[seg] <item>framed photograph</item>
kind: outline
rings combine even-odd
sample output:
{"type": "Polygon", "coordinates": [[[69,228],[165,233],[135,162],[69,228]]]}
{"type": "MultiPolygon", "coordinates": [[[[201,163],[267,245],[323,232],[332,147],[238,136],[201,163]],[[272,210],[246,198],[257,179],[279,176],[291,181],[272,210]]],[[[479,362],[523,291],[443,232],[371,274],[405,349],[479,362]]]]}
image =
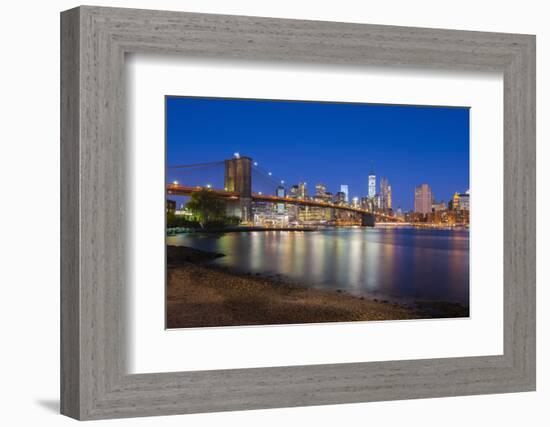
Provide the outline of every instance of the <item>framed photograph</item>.
{"type": "Polygon", "coordinates": [[[82,420],[526,391],[535,390],[535,36],[528,35],[444,30],[82,6],[61,14],[61,202],[61,411],[65,415],[82,420]]]}

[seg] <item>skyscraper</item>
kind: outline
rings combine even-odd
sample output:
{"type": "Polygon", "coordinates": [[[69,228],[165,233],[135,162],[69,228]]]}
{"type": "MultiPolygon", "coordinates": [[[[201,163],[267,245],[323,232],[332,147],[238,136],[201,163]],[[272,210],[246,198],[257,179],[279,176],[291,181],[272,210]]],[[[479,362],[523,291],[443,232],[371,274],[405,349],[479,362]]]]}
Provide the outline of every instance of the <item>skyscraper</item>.
{"type": "Polygon", "coordinates": [[[324,196],[326,192],[326,185],[325,185],[321,183],[317,183],[315,189],[316,187],[316,196],[324,196]]]}
{"type": "Polygon", "coordinates": [[[470,200],[469,190],[468,190],[464,193],[459,194],[458,207],[458,209],[465,210],[469,210],[470,208],[469,200],[470,200]]]}
{"type": "Polygon", "coordinates": [[[376,194],[376,175],[372,172],[371,172],[368,177],[368,194],[369,198],[374,198],[376,194]]]}
{"type": "Polygon", "coordinates": [[[460,197],[458,193],[459,192],[455,192],[452,199],[452,209],[455,210],[459,208],[459,203],[460,197]]]}
{"type": "Polygon", "coordinates": [[[344,200],[347,204],[349,201],[349,190],[348,185],[342,184],[340,187],[340,192],[344,193],[345,197],[345,200],[344,200]]]}
{"type": "Polygon", "coordinates": [[[342,204],[346,203],[346,198],[347,198],[346,194],[342,191],[338,192],[337,192],[335,196],[334,201],[337,204],[342,204]]]}
{"type": "Polygon", "coordinates": [[[383,210],[387,210],[391,209],[392,200],[391,191],[391,187],[386,177],[381,177],[380,184],[380,203],[379,207],[383,210]]]}
{"type": "Polygon", "coordinates": [[[298,184],[298,198],[302,199],[306,199],[307,197],[307,190],[306,183],[304,182],[302,182],[298,184]]]}
{"type": "Polygon", "coordinates": [[[432,190],[428,184],[422,184],[416,187],[415,186],[414,206],[414,210],[418,213],[427,214],[431,212],[433,200],[432,190]]]}

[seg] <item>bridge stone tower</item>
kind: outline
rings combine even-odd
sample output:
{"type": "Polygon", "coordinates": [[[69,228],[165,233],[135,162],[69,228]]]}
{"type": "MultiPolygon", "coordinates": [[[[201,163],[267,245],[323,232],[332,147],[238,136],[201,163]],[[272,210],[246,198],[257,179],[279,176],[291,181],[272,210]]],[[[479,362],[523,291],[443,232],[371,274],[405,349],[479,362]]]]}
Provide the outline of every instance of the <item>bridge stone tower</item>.
{"type": "Polygon", "coordinates": [[[368,213],[366,214],[361,214],[361,226],[372,227],[376,226],[375,225],[375,215],[368,213]]]}
{"type": "Polygon", "coordinates": [[[231,213],[240,217],[243,222],[247,222],[252,220],[252,183],[251,172],[252,160],[250,157],[243,156],[225,160],[225,168],[224,187],[226,191],[236,192],[240,195],[238,211],[237,212],[234,208],[231,213]]]}

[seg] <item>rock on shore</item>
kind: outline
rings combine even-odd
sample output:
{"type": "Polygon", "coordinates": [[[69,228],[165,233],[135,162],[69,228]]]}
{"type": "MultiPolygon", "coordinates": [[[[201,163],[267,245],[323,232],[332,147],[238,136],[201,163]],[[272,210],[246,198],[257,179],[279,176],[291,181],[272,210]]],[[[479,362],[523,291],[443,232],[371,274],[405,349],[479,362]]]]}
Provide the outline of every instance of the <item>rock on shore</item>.
{"type": "Polygon", "coordinates": [[[166,248],[167,260],[167,265],[177,265],[188,262],[195,263],[204,262],[208,261],[225,256],[224,254],[213,252],[204,251],[184,246],[172,246],[168,245],[166,248]]]}

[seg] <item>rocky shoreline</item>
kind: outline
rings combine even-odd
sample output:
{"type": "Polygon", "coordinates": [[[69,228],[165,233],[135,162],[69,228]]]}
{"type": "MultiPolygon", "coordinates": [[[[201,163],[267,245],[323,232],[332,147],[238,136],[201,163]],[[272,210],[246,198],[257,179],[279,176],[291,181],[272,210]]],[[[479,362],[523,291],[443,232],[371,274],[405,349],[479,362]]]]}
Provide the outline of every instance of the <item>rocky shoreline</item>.
{"type": "Polygon", "coordinates": [[[468,310],[459,304],[437,301],[417,301],[412,305],[403,305],[387,301],[349,295],[341,291],[323,291],[286,282],[278,277],[236,273],[225,268],[209,266],[205,262],[224,256],[223,254],[207,252],[185,247],[167,246],[167,328],[176,328],[283,324],[416,319],[452,317],[468,317],[468,310]]]}
{"type": "Polygon", "coordinates": [[[189,263],[199,263],[208,261],[225,256],[224,254],[220,253],[203,251],[196,249],[183,246],[172,246],[168,245],[166,248],[167,266],[174,266],[189,263]]]}

